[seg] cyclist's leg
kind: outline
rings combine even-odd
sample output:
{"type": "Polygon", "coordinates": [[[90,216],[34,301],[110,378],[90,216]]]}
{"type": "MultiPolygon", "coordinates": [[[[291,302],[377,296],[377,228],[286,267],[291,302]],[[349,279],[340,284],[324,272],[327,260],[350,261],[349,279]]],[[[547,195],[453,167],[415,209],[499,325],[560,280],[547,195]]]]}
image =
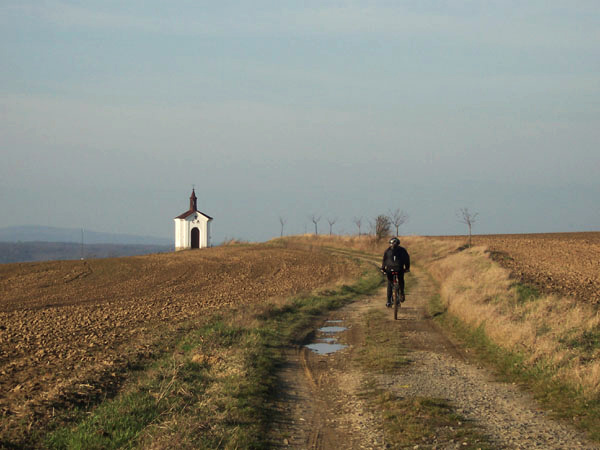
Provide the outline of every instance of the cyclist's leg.
{"type": "Polygon", "coordinates": [[[390,306],[392,303],[392,297],[393,281],[393,277],[390,271],[386,273],[388,281],[387,292],[387,299],[386,306],[390,306]]]}
{"type": "Polygon", "coordinates": [[[400,306],[401,300],[399,292],[400,290],[399,277],[396,275],[395,277],[393,291],[394,314],[394,320],[398,320],[398,313],[400,306]]]}
{"type": "Polygon", "coordinates": [[[400,301],[403,302],[404,302],[405,298],[405,287],[404,274],[400,274],[399,277],[400,297],[400,301]]]}

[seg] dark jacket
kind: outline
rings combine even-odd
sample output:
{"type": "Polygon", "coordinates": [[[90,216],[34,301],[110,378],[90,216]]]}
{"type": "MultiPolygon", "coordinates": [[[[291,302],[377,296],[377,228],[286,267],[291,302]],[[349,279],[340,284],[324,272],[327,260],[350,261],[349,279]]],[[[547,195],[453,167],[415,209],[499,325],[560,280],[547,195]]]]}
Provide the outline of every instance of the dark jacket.
{"type": "Polygon", "coordinates": [[[382,269],[387,271],[388,270],[396,270],[402,273],[410,269],[410,258],[408,253],[405,248],[399,246],[394,249],[390,247],[384,252],[382,264],[382,269]]]}

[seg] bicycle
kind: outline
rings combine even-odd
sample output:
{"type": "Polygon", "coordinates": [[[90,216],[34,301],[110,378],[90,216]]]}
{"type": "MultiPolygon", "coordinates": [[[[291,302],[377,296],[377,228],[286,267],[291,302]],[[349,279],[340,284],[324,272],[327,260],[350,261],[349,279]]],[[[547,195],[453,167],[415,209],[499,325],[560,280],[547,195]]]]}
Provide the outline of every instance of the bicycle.
{"type": "Polygon", "coordinates": [[[398,311],[400,307],[400,303],[404,301],[404,294],[400,294],[400,290],[399,271],[392,271],[392,302],[394,310],[394,319],[398,321],[398,311]]]}

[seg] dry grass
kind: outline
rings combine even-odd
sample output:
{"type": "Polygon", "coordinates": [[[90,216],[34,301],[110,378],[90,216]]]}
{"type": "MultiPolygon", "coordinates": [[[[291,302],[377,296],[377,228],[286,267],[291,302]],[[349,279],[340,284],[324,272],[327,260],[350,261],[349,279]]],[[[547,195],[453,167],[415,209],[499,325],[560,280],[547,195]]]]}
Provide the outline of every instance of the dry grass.
{"type": "MultiPolygon", "coordinates": [[[[554,233],[507,235],[478,235],[473,237],[475,245],[487,247],[492,253],[493,259],[539,290],[548,293],[558,293],[563,296],[576,298],[586,303],[600,303],[600,232],[579,232],[577,233],[554,233]]],[[[465,239],[459,236],[445,236],[442,240],[451,241],[460,246],[465,239]]]]}
{"type": "Polygon", "coordinates": [[[305,235],[299,235],[273,239],[270,243],[288,246],[303,246],[334,247],[351,249],[369,253],[383,254],[388,245],[387,239],[378,240],[374,236],[370,235],[352,236],[303,234],[305,235]]]}
{"type": "Polygon", "coordinates": [[[246,240],[237,238],[230,238],[226,237],[220,245],[221,246],[226,246],[239,245],[243,244],[245,245],[250,243],[246,240]]]}
{"type": "Polygon", "coordinates": [[[448,312],[473,328],[481,328],[494,343],[505,349],[522,355],[527,366],[548,369],[556,379],[572,386],[590,398],[600,394],[600,363],[597,359],[600,354],[600,315],[597,307],[570,298],[526,292],[522,286],[510,278],[510,273],[491,260],[484,247],[477,247],[456,252],[456,244],[415,238],[412,242],[413,249],[417,249],[428,270],[440,284],[441,298],[448,312]]]}

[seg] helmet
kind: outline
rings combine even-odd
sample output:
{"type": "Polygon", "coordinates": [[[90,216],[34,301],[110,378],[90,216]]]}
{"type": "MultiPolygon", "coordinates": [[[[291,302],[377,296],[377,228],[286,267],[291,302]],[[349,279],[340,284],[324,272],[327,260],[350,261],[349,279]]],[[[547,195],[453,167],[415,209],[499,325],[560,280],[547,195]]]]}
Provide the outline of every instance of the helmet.
{"type": "Polygon", "coordinates": [[[398,238],[394,237],[390,239],[389,244],[392,245],[399,245],[400,242],[398,238]]]}

